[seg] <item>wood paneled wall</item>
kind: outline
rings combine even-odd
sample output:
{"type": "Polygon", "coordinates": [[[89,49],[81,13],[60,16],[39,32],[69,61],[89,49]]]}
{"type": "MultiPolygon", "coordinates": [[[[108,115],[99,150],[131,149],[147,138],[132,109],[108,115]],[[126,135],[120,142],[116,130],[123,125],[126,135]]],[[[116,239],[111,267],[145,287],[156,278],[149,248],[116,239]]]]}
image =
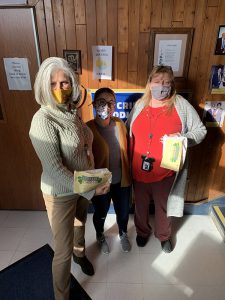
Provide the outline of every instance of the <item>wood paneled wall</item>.
{"type": "MultiPolygon", "coordinates": [[[[205,100],[225,100],[225,95],[211,95],[209,91],[209,82],[211,66],[215,64],[225,64],[225,56],[214,56],[214,49],[219,25],[225,25],[225,0],[219,0],[54,0],[44,0],[36,1],[32,0],[27,3],[35,6],[41,54],[42,59],[51,56],[58,56],[63,57],[63,49],[80,49],[82,56],[82,74],[79,81],[87,88],[98,88],[104,86],[115,88],[143,88],[146,84],[148,68],[148,58],[149,50],[154,46],[149,44],[149,37],[151,28],[156,27],[172,28],[179,27],[185,27],[194,28],[194,35],[189,68],[187,81],[180,84],[179,88],[193,90],[192,103],[201,116],[205,100]],[[99,81],[92,78],[92,45],[113,45],[113,81],[103,80],[99,81]]],[[[224,132],[224,128],[209,128],[207,136],[204,142],[191,150],[189,178],[187,188],[187,201],[195,202],[206,199],[211,199],[225,194],[225,157],[224,132]]],[[[89,118],[88,107],[85,106],[82,113],[85,120],[89,118]]]]}

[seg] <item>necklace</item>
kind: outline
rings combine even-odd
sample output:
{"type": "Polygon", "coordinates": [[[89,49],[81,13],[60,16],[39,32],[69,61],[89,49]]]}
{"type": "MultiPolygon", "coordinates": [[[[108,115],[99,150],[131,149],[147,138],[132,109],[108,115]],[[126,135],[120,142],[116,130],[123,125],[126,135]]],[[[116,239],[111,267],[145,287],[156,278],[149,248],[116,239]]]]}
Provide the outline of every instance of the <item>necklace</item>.
{"type": "Polygon", "coordinates": [[[150,105],[149,108],[147,110],[147,118],[149,121],[149,127],[148,142],[147,149],[146,153],[148,157],[150,154],[150,150],[152,142],[154,135],[153,133],[155,128],[156,128],[157,122],[160,116],[165,113],[165,108],[161,106],[158,113],[151,111],[155,108],[152,108],[150,105]],[[154,124],[152,124],[152,121],[154,121],[154,124]]]}
{"type": "Polygon", "coordinates": [[[144,171],[149,172],[153,169],[153,163],[155,162],[155,158],[150,156],[150,150],[152,142],[153,136],[154,138],[153,130],[156,126],[156,123],[160,115],[162,115],[165,111],[165,109],[164,108],[160,109],[160,112],[155,115],[150,110],[153,108],[149,106],[147,109],[147,118],[149,121],[149,126],[148,141],[147,146],[146,155],[141,155],[142,163],[141,169],[144,171]],[[154,126],[152,126],[152,121],[154,118],[154,126]]]}

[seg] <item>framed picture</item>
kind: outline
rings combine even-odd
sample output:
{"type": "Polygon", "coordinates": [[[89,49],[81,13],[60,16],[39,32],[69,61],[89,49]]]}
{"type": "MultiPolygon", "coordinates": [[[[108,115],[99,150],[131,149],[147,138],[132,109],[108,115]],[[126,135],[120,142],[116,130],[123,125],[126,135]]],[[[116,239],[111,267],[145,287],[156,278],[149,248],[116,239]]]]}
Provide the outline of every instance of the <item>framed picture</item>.
{"type": "Polygon", "coordinates": [[[214,54],[217,55],[225,55],[225,25],[221,25],[220,27],[219,25],[219,28],[216,41],[215,52],[214,54]]]}
{"type": "Polygon", "coordinates": [[[150,34],[150,41],[149,64],[149,72],[155,65],[162,65],[171,66],[173,70],[175,77],[186,78],[188,71],[193,37],[194,29],[190,28],[152,28],[150,34]]]}
{"type": "Polygon", "coordinates": [[[205,104],[203,118],[203,122],[206,126],[207,127],[223,127],[224,118],[225,114],[225,101],[206,101],[205,104]]]}
{"type": "Polygon", "coordinates": [[[63,50],[63,55],[64,57],[70,65],[74,71],[75,73],[80,74],[82,73],[81,62],[81,51],[79,50],[63,50]]]}
{"type": "Polygon", "coordinates": [[[225,94],[225,65],[213,65],[211,69],[210,82],[210,86],[211,94],[225,94]]]}

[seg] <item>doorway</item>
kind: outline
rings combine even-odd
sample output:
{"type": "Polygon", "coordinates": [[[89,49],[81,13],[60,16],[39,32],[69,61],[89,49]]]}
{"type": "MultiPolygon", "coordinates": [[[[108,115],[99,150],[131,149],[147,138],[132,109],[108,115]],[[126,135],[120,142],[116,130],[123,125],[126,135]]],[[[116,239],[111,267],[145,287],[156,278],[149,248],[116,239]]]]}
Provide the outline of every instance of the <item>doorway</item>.
{"type": "Polygon", "coordinates": [[[29,138],[29,130],[32,118],[39,107],[35,101],[32,88],[39,64],[39,55],[33,8],[0,8],[0,34],[1,38],[0,57],[0,209],[23,209],[39,210],[44,209],[44,205],[40,188],[41,165],[37,158],[29,138]],[[7,79],[6,70],[4,63],[4,58],[22,58],[27,61],[31,86],[31,90],[24,90],[10,89],[7,79]]]}

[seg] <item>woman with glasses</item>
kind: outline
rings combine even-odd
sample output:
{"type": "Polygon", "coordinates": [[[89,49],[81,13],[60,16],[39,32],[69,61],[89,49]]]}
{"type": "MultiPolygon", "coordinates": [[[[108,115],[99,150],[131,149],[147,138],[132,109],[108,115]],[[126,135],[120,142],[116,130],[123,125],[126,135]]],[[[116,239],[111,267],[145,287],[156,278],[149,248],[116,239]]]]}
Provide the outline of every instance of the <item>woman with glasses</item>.
{"type": "Polygon", "coordinates": [[[161,243],[162,250],[169,254],[173,249],[171,238],[171,216],[180,217],[183,215],[184,200],[184,195],[187,173],[187,159],[182,169],[178,172],[161,167],[162,154],[163,146],[162,139],[164,135],[171,136],[182,136],[187,138],[188,147],[198,144],[203,140],[206,134],[206,129],[202,123],[197,113],[190,103],[181,96],[176,94],[173,71],[171,67],[167,66],[157,66],[153,68],[148,79],[145,92],[141,99],[136,103],[128,119],[127,126],[129,131],[130,141],[129,147],[135,198],[135,211],[134,220],[137,234],[136,239],[138,247],[144,247],[148,241],[152,231],[149,221],[149,204],[152,199],[155,207],[155,212],[154,233],[161,243]]]}
{"type": "Polygon", "coordinates": [[[108,88],[101,88],[95,92],[93,104],[96,112],[96,118],[88,122],[87,124],[91,129],[94,135],[93,146],[93,152],[96,169],[101,168],[108,168],[112,173],[112,181],[109,192],[105,195],[95,196],[92,200],[94,208],[93,221],[96,232],[97,241],[102,252],[108,254],[110,251],[109,247],[104,235],[104,224],[110,206],[111,198],[114,205],[119,232],[119,235],[122,251],[127,252],[131,249],[127,234],[127,227],[129,216],[130,183],[127,149],[127,132],[124,123],[118,118],[113,116],[116,104],[116,100],[114,92],[108,88]]]}

